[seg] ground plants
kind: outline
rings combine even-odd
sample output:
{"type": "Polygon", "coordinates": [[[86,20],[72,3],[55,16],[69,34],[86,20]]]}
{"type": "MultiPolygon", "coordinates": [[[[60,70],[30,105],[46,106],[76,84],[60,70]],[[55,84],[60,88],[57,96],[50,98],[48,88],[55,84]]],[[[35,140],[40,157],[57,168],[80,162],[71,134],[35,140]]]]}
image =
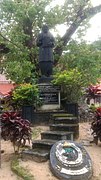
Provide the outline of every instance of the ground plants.
{"type": "Polygon", "coordinates": [[[14,112],[6,112],[1,115],[1,124],[2,122],[1,131],[1,135],[2,137],[5,141],[10,140],[12,142],[14,149],[15,153],[16,152],[16,148],[17,146],[17,150],[19,153],[19,149],[21,146],[25,146],[27,140],[30,144],[31,136],[31,131],[30,122],[28,120],[22,119],[18,113],[14,112]]]}
{"type": "Polygon", "coordinates": [[[101,142],[101,107],[100,107],[96,109],[95,114],[95,118],[91,125],[91,129],[93,130],[92,134],[94,135],[94,141],[97,145],[98,144],[98,140],[100,140],[101,142]]]}

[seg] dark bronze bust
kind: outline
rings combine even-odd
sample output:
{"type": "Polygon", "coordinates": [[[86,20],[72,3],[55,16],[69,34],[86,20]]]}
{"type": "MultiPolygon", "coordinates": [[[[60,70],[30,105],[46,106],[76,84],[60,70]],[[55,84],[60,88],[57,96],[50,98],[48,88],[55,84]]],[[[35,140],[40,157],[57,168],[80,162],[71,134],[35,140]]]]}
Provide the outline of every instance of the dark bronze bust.
{"type": "Polygon", "coordinates": [[[55,40],[53,36],[49,31],[49,29],[47,25],[43,25],[42,30],[42,31],[38,36],[37,41],[37,45],[39,48],[39,64],[42,76],[50,77],[52,75],[53,61],[54,61],[53,54],[53,49],[55,40]]]}

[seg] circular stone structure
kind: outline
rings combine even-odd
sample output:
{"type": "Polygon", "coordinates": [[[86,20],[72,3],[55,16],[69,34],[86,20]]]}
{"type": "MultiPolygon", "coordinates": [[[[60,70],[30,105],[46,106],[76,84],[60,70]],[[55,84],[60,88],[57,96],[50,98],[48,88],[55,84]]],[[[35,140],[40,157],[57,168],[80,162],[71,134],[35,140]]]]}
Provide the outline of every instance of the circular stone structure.
{"type": "Polygon", "coordinates": [[[52,146],[50,153],[50,163],[51,169],[54,175],[58,177],[59,179],[64,180],[87,180],[91,179],[93,172],[92,167],[92,163],[91,159],[89,155],[85,149],[81,144],[71,141],[65,140],[61,140],[63,141],[59,141],[52,146]]]}

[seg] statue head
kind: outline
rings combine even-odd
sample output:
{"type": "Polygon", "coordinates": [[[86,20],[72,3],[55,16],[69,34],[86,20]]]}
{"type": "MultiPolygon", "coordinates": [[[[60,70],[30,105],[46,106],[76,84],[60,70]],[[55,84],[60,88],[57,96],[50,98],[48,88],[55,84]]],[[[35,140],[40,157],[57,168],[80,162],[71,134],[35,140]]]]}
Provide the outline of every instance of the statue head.
{"type": "Polygon", "coordinates": [[[46,33],[50,30],[49,29],[48,25],[43,25],[42,30],[45,34],[46,33]]]}

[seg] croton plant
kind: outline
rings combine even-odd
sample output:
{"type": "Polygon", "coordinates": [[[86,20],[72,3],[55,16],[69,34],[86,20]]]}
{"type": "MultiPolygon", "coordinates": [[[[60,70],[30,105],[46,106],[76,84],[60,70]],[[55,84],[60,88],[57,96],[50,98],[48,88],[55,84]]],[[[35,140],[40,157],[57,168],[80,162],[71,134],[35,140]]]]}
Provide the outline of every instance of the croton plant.
{"type": "Polygon", "coordinates": [[[87,93],[90,97],[95,98],[96,94],[99,94],[101,91],[101,85],[97,85],[93,86],[95,85],[90,85],[89,88],[88,87],[86,91],[87,93]]]}
{"type": "Polygon", "coordinates": [[[91,125],[91,129],[93,130],[92,134],[94,135],[94,141],[97,145],[98,144],[98,140],[100,140],[101,142],[101,107],[100,107],[96,109],[95,114],[95,118],[91,125]]]}
{"type": "Polygon", "coordinates": [[[20,147],[25,145],[27,140],[28,140],[29,144],[30,143],[31,137],[31,131],[30,122],[27,120],[21,118],[19,114],[20,113],[14,112],[6,112],[1,115],[1,134],[2,138],[6,141],[9,140],[13,143],[14,149],[15,152],[15,147],[18,147],[18,152],[20,147]]]}

